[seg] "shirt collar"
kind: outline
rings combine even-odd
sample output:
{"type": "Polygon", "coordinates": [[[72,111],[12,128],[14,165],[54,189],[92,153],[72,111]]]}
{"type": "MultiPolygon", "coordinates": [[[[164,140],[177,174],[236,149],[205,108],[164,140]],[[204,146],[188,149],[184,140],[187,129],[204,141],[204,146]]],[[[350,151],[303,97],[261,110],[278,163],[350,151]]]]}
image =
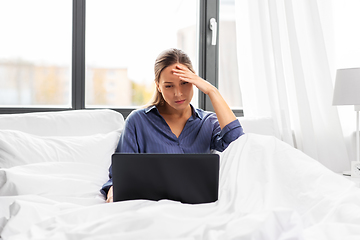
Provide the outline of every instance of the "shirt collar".
{"type": "MultiPolygon", "coordinates": [[[[192,111],[192,117],[191,115],[190,120],[192,120],[196,117],[202,120],[203,117],[202,116],[199,112],[197,108],[196,110],[192,105],[193,104],[190,104],[192,111]]],[[[145,112],[146,114],[152,111],[154,111],[158,114],[160,115],[160,114],[156,106],[154,105],[150,106],[145,109],[145,112]]]]}
{"type": "Polygon", "coordinates": [[[146,108],[145,107],[145,112],[146,114],[153,110],[153,109],[157,109],[156,110],[158,113],[157,108],[155,105],[151,105],[153,106],[150,106],[146,108]]]}

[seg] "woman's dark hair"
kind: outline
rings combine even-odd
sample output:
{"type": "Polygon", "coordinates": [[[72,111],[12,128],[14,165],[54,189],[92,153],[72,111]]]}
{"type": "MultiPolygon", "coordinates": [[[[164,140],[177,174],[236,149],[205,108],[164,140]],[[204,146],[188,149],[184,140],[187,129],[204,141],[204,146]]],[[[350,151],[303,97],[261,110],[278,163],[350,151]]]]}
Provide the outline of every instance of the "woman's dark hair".
{"type": "MultiPolygon", "coordinates": [[[[154,69],[155,77],[154,81],[158,84],[160,80],[160,76],[162,72],[165,68],[174,64],[179,63],[186,66],[189,70],[195,73],[191,61],[189,57],[186,53],[181,50],[173,48],[164,51],[159,54],[155,62],[154,69]]],[[[161,93],[159,92],[157,87],[155,87],[155,91],[154,95],[152,99],[148,105],[149,106],[156,105],[154,106],[162,105],[164,104],[164,100],[161,93]]]]}

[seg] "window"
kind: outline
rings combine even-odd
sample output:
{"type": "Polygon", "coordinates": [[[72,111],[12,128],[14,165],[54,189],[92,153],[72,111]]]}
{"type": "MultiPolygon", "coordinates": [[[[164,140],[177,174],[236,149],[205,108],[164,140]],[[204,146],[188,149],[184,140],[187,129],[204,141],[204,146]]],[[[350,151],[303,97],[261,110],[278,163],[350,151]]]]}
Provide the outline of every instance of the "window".
{"type": "MultiPolygon", "coordinates": [[[[197,33],[198,11],[198,1],[192,0],[139,0],[135,1],[121,0],[87,0],[86,5],[86,35],[85,39],[86,53],[86,79],[85,106],[90,107],[102,106],[120,108],[133,108],[146,104],[151,98],[154,91],[153,68],[156,57],[162,51],[168,48],[179,48],[184,50],[190,57],[196,70],[198,66],[198,56],[197,52],[198,40],[197,33]]],[[[197,98],[193,99],[193,104],[197,105],[197,98]]]]}
{"type": "Polygon", "coordinates": [[[219,37],[219,83],[218,87],[220,92],[227,102],[232,109],[242,109],[242,100],[239,82],[238,66],[237,55],[236,28],[235,19],[235,0],[220,0],[219,37]]]}
{"type": "MultiPolygon", "coordinates": [[[[211,18],[219,19],[219,0],[132,0],[16,0],[10,1],[0,0],[0,29],[3,36],[8,36],[0,40],[0,113],[7,113],[75,109],[107,107],[120,111],[125,117],[135,108],[148,102],[154,92],[153,75],[153,65],[156,57],[161,51],[171,47],[183,49],[189,55],[198,74],[218,87],[218,59],[219,47],[210,43],[212,35],[209,24],[211,18]]],[[[213,109],[207,96],[194,90],[193,105],[208,110],[213,109]]],[[[229,89],[233,90],[234,82],[227,84],[229,77],[222,75],[229,70],[220,64],[220,91],[227,96],[229,89]]],[[[220,54],[227,54],[228,50],[220,48],[220,54]]],[[[231,106],[240,106],[237,102],[229,102],[231,106]]],[[[219,38],[227,34],[222,31],[219,38]]],[[[220,28],[225,25],[221,21],[220,28]]]]}
{"type": "Polygon", "coordinates": [[[71,19],[72,13],[70,0],[55,0],[51,1],[43,0],[36,0],[32,1],[24,0],[14,0],[10,1],[0,0],[0,30],[1,34],[0,47],[0,107],[22,107],[47,106],[70,107],[71,103],[71,37],[71,19]]]}

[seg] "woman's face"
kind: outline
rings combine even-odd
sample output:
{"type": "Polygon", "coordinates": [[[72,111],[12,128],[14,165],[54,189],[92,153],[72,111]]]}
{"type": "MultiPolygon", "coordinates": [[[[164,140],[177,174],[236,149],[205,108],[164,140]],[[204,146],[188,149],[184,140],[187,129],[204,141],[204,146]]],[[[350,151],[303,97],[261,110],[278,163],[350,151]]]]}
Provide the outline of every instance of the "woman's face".
{"type": "Polygon", "coordinates": [[[162,95],[166,103],[176,110],[183,110],[188,107],[192,99],[193,95],[193,85],[178,78],[178,76],[174,75],[172,70],[175,69],[177,64],[174,64],[169,66],[162,71],[160,75],[159,83],[156,84],[159,91],[162,95]]]}

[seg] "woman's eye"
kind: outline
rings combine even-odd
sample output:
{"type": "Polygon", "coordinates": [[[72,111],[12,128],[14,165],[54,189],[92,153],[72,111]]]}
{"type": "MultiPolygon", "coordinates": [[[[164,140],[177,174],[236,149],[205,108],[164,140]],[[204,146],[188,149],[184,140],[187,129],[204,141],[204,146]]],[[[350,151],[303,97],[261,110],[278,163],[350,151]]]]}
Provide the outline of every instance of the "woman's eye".
{"type": "Polygon", "coordinates": [[[173,86],[171,85],[166,85],[165,88],[171,88],[173,86]]]}
{"type": "Polygon", "coordinates": [[[182,85],[188,84],[188,82],[182,82],[182,85]]]}

